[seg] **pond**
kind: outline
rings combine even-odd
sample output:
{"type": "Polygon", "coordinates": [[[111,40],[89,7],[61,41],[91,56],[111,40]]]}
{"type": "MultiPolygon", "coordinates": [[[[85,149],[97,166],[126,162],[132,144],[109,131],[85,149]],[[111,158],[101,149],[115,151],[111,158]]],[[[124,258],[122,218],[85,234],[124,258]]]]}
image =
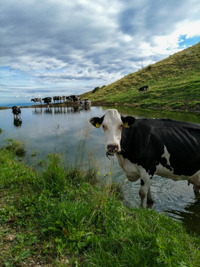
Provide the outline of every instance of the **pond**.
{"type": "MultiPolygon", "coordinates": [[[[100,180],[120,184],[124,194],[124,204],[130,207],[139,206],[140,202],[139,193],[140,182],[131,183],[126,178],[124,173],[119,166],[116,158],[114,156],[110,161],[105,154],[105,143],[102,129],[98,129],[91,126],[89,122],[90,118],[96,116],[102,116],[108,107],[92,107],[86,110],[78,107],[68,107],[36,108],[22,108],[22,123],[20,127],[15,125],[11,109],[0,110],[0,128],[4,131],[0,136],[0,145],[5,144],[8,138],[16,139],[25,143],[27,152],[24,160],[38,169],[38,163],[46,159],[48,154],[53,152],[58,153],[62,153],[64,160],[72,163],[83,157],[83,161],[87,165],[92,163],[91,159],[95,159],[95,164],[98,168],[98,176],[100,180]]],[[[154,176],[151,186],[152,194],[155,201],[152,208],[159,212],[164,212],[175,219],[184,223],[186,227],[200,235],[200,199],[199,195],[194,196],[192,185],[188,186],[187,181],[181,181],[175,182],[169,179],[154,176]]],[[[127,107],[123,108],[119,107],[119,112],[124,115],[132,115],[136,117],[167,118],[183,121],[187,121],[200,124],[200,115],[196,114],[142,110],[137,110],[127,107]]]]}

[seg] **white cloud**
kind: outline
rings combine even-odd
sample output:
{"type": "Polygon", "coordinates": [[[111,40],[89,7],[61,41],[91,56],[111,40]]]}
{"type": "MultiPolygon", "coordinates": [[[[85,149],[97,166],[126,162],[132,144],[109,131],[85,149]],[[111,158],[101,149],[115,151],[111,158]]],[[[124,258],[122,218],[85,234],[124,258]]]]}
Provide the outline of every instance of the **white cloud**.
{"type": "Polygon", "coordinates": [[[103,0],[76,0],[72,1],[54,0],[46,0],[42,1],[26,0],[18,1],[8,0],[1,3],[0,16],[0,36],[1,40],[0,59],[0,74],[3,74],[0,86],[0,96],[5,96],[7,89],[8,95],[15,94],[15,90],[19,90],[19,94],[39,94],[39,89],[43,93],[53,94],[53,90],[57,89],[57,94],[62,93],[67,89],[71,93],[75,92],[80,93],[91,90],[95,87],[110,83],[144,66],[151,64],[184,48],[179,46],[181,36],[192,38],[200,35],[200,22],[199,18],[200,4],[197,0],[186,1],[188,0],[166,1],[143,0],[131,1],[113,0],[109,1],[103,0]]]}

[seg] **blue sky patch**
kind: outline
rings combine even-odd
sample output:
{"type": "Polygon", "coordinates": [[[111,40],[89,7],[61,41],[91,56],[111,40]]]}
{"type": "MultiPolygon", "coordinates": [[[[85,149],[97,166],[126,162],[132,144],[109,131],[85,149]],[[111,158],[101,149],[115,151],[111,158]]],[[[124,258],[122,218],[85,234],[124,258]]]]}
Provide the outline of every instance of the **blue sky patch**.
{"type": "Polygon", "coordinates": [[[179,37],[179,48],[186,48],[196,44],[199,42],[200,42],[200,35],[198,36],[193,37],[191,38],[187,38],[186,35],[183,35],[179,37]]]}

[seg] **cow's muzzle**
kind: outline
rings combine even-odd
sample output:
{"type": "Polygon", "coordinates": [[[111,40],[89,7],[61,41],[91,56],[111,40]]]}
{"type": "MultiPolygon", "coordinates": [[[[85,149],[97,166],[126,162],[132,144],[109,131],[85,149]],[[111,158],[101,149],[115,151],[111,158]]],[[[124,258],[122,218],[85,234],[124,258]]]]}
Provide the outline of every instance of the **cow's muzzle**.
{"type": "Polygon", "coordinates": [[[119,146],[116,144],[109,144],[108,146],[107,144],[107,149],[106,153],[107,157],[110,156],[114,156],[114,152],[115,153],[119,152],[119,146]]]}

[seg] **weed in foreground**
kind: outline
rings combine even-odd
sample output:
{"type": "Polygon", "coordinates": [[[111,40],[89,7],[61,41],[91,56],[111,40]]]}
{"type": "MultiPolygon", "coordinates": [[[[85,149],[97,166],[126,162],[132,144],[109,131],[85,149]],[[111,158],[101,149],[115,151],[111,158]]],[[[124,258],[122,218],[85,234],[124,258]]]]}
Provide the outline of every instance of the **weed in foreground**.
{"type": "Polygon", "coordinates": [[[96,172],[90,168],[83,171],[77,165],[65,167],[61,155],[49,154],[47,165],[42,172],[36,172],[22,163],[14,160],[15,155],[12,150],[2,149],[0,153],[0,188],[1,198],[0,207],[1,229],[0,233],[3,240],[0,244],[0,260],[5,266],[40,265],[50,264],[54,266],[172,266],[199,266],[199,252],[200,240],[187,234],[182,226],[171,219],[150,210],[138,209],[131,210],[124,207],[118,199],[118,189],[114,189],[109,185],[99,187],[94,183],[96,172]]]}
{"type": "Polygon", "coordinates": [[[8,139],[7,142],[7,144],[5,148],[8,150],[12,151],[18,156],[22,157],[24,156],[26,152],[25,148],[25,144],[21,144],[19,141],[12,139],[8,139]]]}

